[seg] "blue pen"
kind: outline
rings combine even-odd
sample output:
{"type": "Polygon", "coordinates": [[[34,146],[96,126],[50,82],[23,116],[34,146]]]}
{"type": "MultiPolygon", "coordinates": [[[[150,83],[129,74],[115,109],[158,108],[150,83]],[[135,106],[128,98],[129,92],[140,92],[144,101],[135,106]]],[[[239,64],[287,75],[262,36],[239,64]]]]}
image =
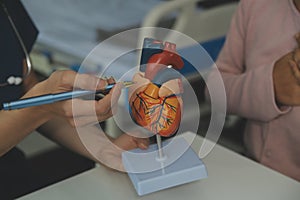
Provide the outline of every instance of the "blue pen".
{"type": "MultiPolygon", "coordinates": [[[[32,97],[26,98],[11,102],[5,103],[3,103],[3,110],[11,110],[25,108],[33,106],[37,106],[41,105],[54,103],[60,101],[81,97],[98,94],[102,94],[104,95],[110,91],[113,87],[116,84],[111,84],[109,85],[108,85],[103,89],[95,91],[83,90],[72,91],[53,94],[47,94],[39,96],[32,97]]],[[[125,88],[128,87],[136,83],[129,81],[124,81],[122,83],[125,88]]]]}

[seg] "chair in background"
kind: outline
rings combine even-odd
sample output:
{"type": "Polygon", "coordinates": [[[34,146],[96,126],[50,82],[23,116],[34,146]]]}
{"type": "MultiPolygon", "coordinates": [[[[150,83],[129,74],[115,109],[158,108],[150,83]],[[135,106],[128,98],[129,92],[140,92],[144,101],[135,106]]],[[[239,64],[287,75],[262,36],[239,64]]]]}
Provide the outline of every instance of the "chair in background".
{"type": "MultiPolygon", "coordinates": [[[[168,28],[185,34],[192,38],[200,43],[225,36],[229,26],[231,19],[232,15],[237,7],[238,2],[232,2],[220,5],[205,9],[198,5],[202,2],[209,2],[209,0],[174,0],[172,1],[168,1],[161,4],[152,9],[146,16],[143,22],[141,27],[158,27],[161,22],[169,18],[173,18],[175,15],[175,20],[173,25],[168,28]]],[[[155,33],[147,30],[147,32],[141,32],[140,38],[149,37],[155,36],[155,33]]]]}

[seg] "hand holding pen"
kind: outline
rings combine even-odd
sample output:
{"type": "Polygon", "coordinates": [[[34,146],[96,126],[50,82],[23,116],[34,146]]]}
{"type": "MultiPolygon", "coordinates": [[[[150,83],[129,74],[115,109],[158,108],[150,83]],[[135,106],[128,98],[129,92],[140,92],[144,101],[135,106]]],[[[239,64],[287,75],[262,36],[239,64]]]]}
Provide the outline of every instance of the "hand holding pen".
{"type": "Polygon", "coordinates": [[[98,121],[102,121],[112,116],[114,108],[115,108],[124,84],[120,83],[115,83],[114,78],[106,79],[98,78],[94,76],[85,74],[78,74],[72,71],[56,71],[47,79],[37,84],[22,97],[22,99],[35,99],[33,97],[57,94],[63,94],[71,92],[75,90],[101,91],[109,85],[114,84],[113,88],[109,92],[108,94],[98,101],[94,100],[85,100],[78,98],[74,98],[71,100],[61,100],[54,103],[49,103],[33,106],[25,106],[25,109],[30,109],[34,112],[40,112],[45,119],[45,121],[50,119],[54,116],[59,116],[64,118],[73,126],[80,126],[92,123],[97,123],[98,121]]]}

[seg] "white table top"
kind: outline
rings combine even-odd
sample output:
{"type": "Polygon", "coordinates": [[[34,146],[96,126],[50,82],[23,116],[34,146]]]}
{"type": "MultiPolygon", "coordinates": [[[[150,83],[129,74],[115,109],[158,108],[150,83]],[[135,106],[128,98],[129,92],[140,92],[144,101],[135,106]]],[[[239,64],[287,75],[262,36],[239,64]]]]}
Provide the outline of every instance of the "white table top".
{"type": "MultiPolygon", "coordinates": [[[[172,200],[181,199],[191,200],[195,199],[200,200],[213,199],[232,200],[236,199],[251,200],[255,199],[274,200],[279,199],[300,200],[300,183],[294,180],[227,149],[221,146],[217,145],[208,156],[203,159],[208,171],[208,178],[198,181],[157,192],[143,196],[138,196],[127,174],[112,171],[102,166],[97,167],[93,169],[23,197],[20,199],[40,200],[57,199],[64,200],[68,199],[73,200],[92,199],[115,200],[132,200],[136,199],[147,200],[153,199],[172,200]]],[[[202,138],[197,137],[192,146],[194,150],[198,151],[201,144],[202,138]]]]}

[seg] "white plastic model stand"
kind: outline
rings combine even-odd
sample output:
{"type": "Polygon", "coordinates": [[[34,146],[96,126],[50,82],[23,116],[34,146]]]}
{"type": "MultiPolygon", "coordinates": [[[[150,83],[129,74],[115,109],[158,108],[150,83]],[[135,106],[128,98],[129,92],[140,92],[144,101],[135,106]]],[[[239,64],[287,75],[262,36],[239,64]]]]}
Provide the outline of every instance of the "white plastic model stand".
{"type": "Polygon", "coordinates": [[[162,143],[164,155],[163,159],[158,157],[157,144],[150,145],[150,147],[146,150],[136,149],[122,153],[122,157],[124,166],[137,192],[140,196],[175,186],[202,179],[207,177],[207,173],[205,165],[194,151],[190,147],[184,138],[180,137],[178,138],[174,138],[162,143]]]}

